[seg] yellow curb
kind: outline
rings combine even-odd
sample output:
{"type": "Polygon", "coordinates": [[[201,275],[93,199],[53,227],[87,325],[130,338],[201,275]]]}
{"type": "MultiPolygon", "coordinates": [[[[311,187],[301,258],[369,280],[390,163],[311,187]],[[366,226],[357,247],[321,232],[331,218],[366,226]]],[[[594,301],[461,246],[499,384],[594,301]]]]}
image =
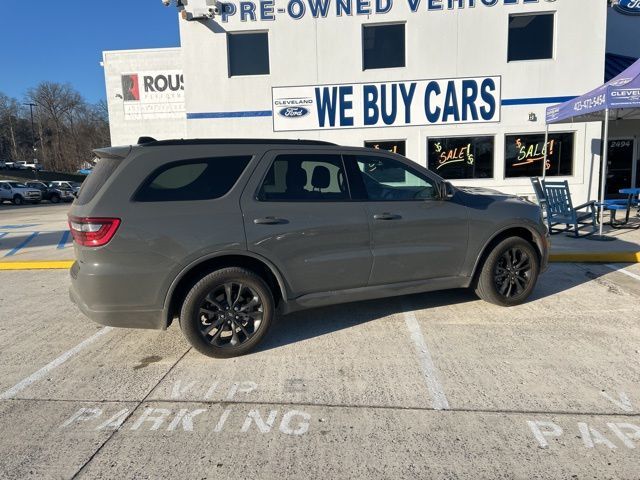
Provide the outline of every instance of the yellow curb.
{"type": "Polygon", "coordinates": [[[594,252],[592,253],[552,253],[549,258],[550,262],[565,263],[640,263],[640,252],[594,252]]]}
{"type": "Polygon", "coordinates": [[[22,270],[45,269],[69,269],[75,261],[71,260],[61,260],[59,261],[22,261],[0,262],[0,270],[22,270]]]}

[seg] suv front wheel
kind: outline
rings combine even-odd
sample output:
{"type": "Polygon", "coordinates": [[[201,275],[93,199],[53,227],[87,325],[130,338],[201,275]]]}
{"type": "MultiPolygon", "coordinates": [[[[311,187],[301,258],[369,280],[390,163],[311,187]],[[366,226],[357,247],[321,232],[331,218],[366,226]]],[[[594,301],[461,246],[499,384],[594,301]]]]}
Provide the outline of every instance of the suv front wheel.
{"type": "Polygon", "coordinates": [[[535,287],[539,272],[539,258],[533,246],[527,241],[520,237],[511,237],[502,241],[490,252],[483,265],[477,280],[475,291],[480,298],[490,303],[502,306],[513,306],[521,304],[527,299],[535,287]]]}
{"type": "Polygon", "coordinates": [[[227,358],[242,355],[253,349],[267,333],[274,315],[274,302],[272,293],[264,280],[252,272],[242,268],[231,267],[218,270],[205,276],[192,287],[183,304],[180,316],[180,325],[184,335],[192,346],[200,352],[210,357],[227,358]]]}

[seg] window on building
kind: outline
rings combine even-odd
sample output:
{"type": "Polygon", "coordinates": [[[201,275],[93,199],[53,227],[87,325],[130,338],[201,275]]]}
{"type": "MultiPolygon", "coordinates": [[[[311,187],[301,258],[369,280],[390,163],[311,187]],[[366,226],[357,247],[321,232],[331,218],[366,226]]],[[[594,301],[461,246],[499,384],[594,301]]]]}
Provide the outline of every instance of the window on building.
{"type": "Polygon", "coordinates": [[[554,14],[550,13],[545,14],[513,15],[509,16],[508,61],[515,61],[549,59],[553,58],[554,14]]]}
{"type": "Polygon", "coordinates": [[[255,75],[270,74],[269,59],[268,32],[253,32],[251,33],[227,33],[228,50],[229,76],[255,75]]]}
{"type": "Polygon", "coordinates": [[[404,156],[406,156],[406,141],[402,140],[394,141],[385,140],[383,141],[365,141],[363,145],[367,148],[370,148],[388,151],[394,153],[404,156]]]}
{"type": "Polygon", "coordinates": [[[477,137],[428,138],[428,168],[444,178],[451,179],[494,178],[494,136],[480,136],[477,137]]]}
{"type": "MultiPolygon", "coordinates": [[[[542,171],[545,152],[544,134],[527,134],[525,135],[507,135],[505,139],[505,178],[520,177],[542,176],[542,171]]],[[[548,150],[547,156],[546,177],[557,176],[573,176],[574,150],[574,133],[554,133],[549,135],[547,146],[548,150]]]]}
{"type": "Polygon", "coordinates": [[[351,162],[356,161],[359,177],[353,179],[354,198],[361,198],[373,201],[412,201],[438,198],[438,191],[435,181],[398,161],[389,158],[370,155],[358,155],[356,156],[347,156],[346,161],[351,162]]]}
{"type": "Polygon", "coordinates": [[[405,24],[386,24],[384,25],[363,25],[362,35],[363,55],[363,70],[384,68],[405,67],[405,24]]]}
{"type": "Polygon", "coordinates": [[[206,200],[222,197],[231,189],[245,169],[251,159],[249,155],[235,157],[220,157],[173,162],[159,168],[148,177],[136,193],[134,200],[142,202],[186,201],[206,200]]]}
{"type": "Polygon", "coordinates": [[[349,191],[341,155],[321,154],[287,154],[276,157],[261,187],[259,194],[260,199],[266,201],[340,201],[349,199],[349,191]]]}

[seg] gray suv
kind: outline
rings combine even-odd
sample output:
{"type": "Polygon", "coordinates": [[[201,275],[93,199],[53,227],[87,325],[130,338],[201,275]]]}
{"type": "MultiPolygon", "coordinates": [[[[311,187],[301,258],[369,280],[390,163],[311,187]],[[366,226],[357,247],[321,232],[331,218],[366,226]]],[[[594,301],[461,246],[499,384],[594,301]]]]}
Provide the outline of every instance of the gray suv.
{"type": "Polygon", "coordinates": [[[69,220],[77,261],[72,265],[70,297],[88,317],[101,324],[122,327],[165,329],[177,318],[188,341],[199,351],[212,357],[231,357],[249,352],[265,337],[277,311],[282,314],[326,305],[444,289],[470,287],[485,301],[504,306],[518,305],[528,298],[548,260],[548,236],[538,205],[494,191],[454,187],[433,173],[399,155],[371,149],[339,146],[319,141],[251,140],[234,139],[157,141],[147,138],[135,146],[107,148],[95,151],[101,160],[84,183],[70,211],[69,220]]]}

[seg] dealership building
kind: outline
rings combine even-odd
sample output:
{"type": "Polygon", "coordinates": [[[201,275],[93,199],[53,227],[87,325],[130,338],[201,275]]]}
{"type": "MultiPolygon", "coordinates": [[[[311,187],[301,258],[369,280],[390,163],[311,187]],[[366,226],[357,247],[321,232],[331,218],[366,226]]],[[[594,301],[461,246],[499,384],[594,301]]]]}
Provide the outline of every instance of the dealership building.
{"type": "MultiPolygon", "coordinates": [[[[533,195],[529,176],[541,176],[568,181],[576,204],[598,196],[602,123],[580,123],[551,126],[547,144],[544,135],[545,108],[585,93],[621,72],[640,55],[640,0],[571,0],[224,0],[179,0],[180,48],[104,52],[103,59],[113,145],[135,143],[139,135],[160,138],[244,137],[320,139],[341,144],[387,149],[404,155],[457,184],[487,187],[524,196],[533,195]]],[[[623,187],[640,185],[637,161],[640,156],[640,122],[613,120],[611,124],[610,158],[608,183],[611,194],[623,187]]]]}

